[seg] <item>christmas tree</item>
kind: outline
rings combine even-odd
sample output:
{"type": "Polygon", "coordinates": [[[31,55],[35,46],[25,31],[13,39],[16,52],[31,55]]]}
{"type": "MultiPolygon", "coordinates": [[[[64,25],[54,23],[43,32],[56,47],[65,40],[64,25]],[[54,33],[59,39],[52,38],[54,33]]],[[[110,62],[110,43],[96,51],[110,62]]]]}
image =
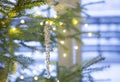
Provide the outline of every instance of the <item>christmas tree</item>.
{"type": "MultiPolygon", "coordinates": [[[[15,69],[16,62],[23,65],[23,67],[26,67],[34,61],[30,58],[25,56],[16,56],[14,52],[22,46],[35,50],[46,51],[47,71],[48,77],[49,75],[49,69],[50,59],[49,61],[50,53],[50,48],[53,48],[51,47],[56,46],[61,45],[64,49],[68,50],[70,49],[63,45],[64,42],[63,41],[70,38],[70,39],[74,39],[77,41],[81,42],[80,35],[82,33],[78,27],[81,23],[81,21],[82,17],[78,13],[82,11],[83,8],[77,3],[75,2],[71,4],[70,3],[66,4],[67,3],[63,0],[59,1],[59,2],[56,0],[51,1],[49,0],[1,0],[0,3],[0,53],[0,62],[4,64],[4,66],[0,68],[0,82],[5,82],[9,74],[11,74],[15,69]],[[43,9],[43,11],[47,11],[47,16],[37,15],[35,15],[35,12],[32,12],[28,13],[28,11],[31,11],[34,7],[38,7],[42,5],[47,5],[47,9],[43,9]],[[30,42],[32,41],[38,42],[41,44],[41,48],[39,49],[36,47],[30,46],[26,44],[26,42],[30,42]],[[50,17],[50,10],[52,7],[53,5],[55,11],[56,9],[57,15],[50,17]],[[68,31],[71,33],[63,34],[67,31],[68,31]],[[17,22],[15,25],[15,21],[17,21],[17,22]],[[71,5],[75,4],[74,5],[74,6],[71,5]],[[24,17],[24,21],[23,19],[24,17]]],[[[77,69],[78,73],[82,71],[84,69],[83,68],[79,70],[77,69]]],[[[68,74],[67,73],[66,77],[71,76],[69,77],[73,77],[68,74]]],[[[64,81],[62,80],[60,81],[65,82],[69,80],[64,81]]],[[[74,81],[75,79],[74,77],[74,79],[72,78],[74,81]]],[[[74,72],[72,73],[76,73],[77,72],[74,72]]],[[[92,64],[90,63],[89,63],[90,65],[92,64]]],[[[75,81],[77,82],[79,80],[75,81]]]]}

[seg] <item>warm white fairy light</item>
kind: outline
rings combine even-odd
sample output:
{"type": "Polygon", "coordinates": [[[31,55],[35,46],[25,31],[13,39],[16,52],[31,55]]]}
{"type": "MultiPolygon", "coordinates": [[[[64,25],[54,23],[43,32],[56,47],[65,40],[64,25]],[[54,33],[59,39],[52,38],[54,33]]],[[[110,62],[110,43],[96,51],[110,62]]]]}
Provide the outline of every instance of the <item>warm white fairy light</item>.
{"type": "Polygon", "coordinates": [[[41,27],[43,24],[43,22],[40,22],[41,27]]]}
{"type": "Polygon", "coordinates": [[[64,28],[63,33],[66,33],[66,29],[65,30],[64,28]]]}
{"type": "Polygon", "coordinates": [[[49,21],[49,24],[52,25],[53,25],[53,21],[49,21]]]}
{"type": "Polygon", "coordinates": [[[17,32],[17,28],[15,27],[13,25],[9,31],[11,33],[16,33],[17,32]]]}
{"type": "Polygon", "coordinates": [[[57,82],[60,82],[58,79],[57,82]]]}
{"type": "Polygon", "coordinates": [[[66,43],[62,40],[59,42],[62,44],[66,43]]]}
{"type": "Polygon", "coordinates": [[[56,28],[54,27],[51,29],[54,31],[56,31],[56,28]]]}
{"type": "Polygon", "coordinates": [[[88,35],[90,38],[92,36],[92,32],[89,32],[88,35]]]}
{"type": "Polygon", "coordinates": [[[63,56],[64,58],[68,56],[67,55],[66,53],[63,53],[63,56]]]}
{"type": "Polygon", "coordinates": [[[25,20],[21,19],[23,20],[20,20],[20,23],[23,24],[25,23],[25,20]]]}
{"type": "Polygon", "coordinates": [[[49,21],[46,21],[45,24],[49,24],[49,21]]]}
{"type": "Polygon", "coordinates": [[[14,28],[11,28],[11,31],[16,31],[16,27],[12,27],[14,28]]]}
{"type": "Polygon", "coordinates": [[[54,18],[57,18],[57,15],[54,15],[54,18]]]}
{"type": "Polygon", "coordinates": [[[76,51],[79,47],[78,46],[74,46],[74,48],[76,51]]]}
{"type": "Polygon", "coordinates": [[[63,25],[63,22],[59,22],[59,25],[63,25]]]}
{"type": "Polygon", "coordinates": [[[22,75],[20,75],[20,79],[24,79],[24,76],[22,75]]]}
{"type": "Polygon", "coordinates": [[[35,75],[34,80],[38,80],[38,77],[36,76],[35,75]]]}
{"type": "Polygon", "coordinates": [[[78,24],[78,20],[74,18],[73,17],[72,22],[74,25],[78,24]]]}

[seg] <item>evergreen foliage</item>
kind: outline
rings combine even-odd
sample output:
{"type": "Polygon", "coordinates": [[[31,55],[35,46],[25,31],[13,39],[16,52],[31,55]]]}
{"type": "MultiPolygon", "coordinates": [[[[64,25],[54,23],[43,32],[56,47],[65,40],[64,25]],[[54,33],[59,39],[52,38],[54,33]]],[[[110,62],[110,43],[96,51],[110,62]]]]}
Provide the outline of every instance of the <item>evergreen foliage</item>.
{"type": "Polygon", "coordinates": [[[29,9],[35,6],[38,6],[44,3],[44,0],[15,0],[15,2],[13,2],[9,0],[0,0],[0,15],[1,13],[0,18],[0,53],[1,51],[0,56],[0,62],[4,62],[4,67],[2,68],[0,68],[0,80],[1,82],[5,82],[6,79],[9,74],[13,72],[12,71],[16,68],[12,68],[14,67],[14,63],[17,62],[23,65],[23,67],[25,67],[30,64],[31,64],[33,60],[27,57],[23,56],[16,56],[14,55],[15,49],[19,48],[20,44],[14,42],[16,41],[13,40],[26,40],[24,39],[27,35],[24,31],[24,29],[21,29],[17,27],[13,29],[11,28],[11,24],[13,19],[16,18],[27,15],[25,13],[26,8],[27,9],[29,9]]]}
{"type": "MultiPolygon", "coordinates": [[[[38,80],[34,82],[96,82],[96,78],[95,80],[91,74],[94,72],[100,71],[104,69],[110,67],[108,66],[103,66],[99,67],[95,66],[97,67],[92,67],[92,65],[96,65],[95,64],[100,62],[104,60],[106,58],[99,56],[96,57],[87,61],[80,62],[82,63],[80,64],[76,64],[72,66],[68,67],[62,66],[58,66],[57,69],[57,77],[52,77],[49,79],[45,78],[44,76],[45,70],[43,70],[43,72],[38,76],[38,80]]],[[[33,82],[32,81],[33,78],[34,81],[34,78],[30,77],[27,77],[23,80],[22,81],[25,82],[29,79],[32,78],[31,80],[29,81],[33,82]]],[[[17,80],[17,82],[21,81],[18,77],[17,80]]]]}
{"type": "MultiPolygon", "coordinates": [[[[3,77],[4,73],[6,76],[14,69],[12,69],[14,61],[15,62],[17,62],[23,65],[23,67],[25,67],[32,62],[32,59],[29,58],[24,56],[15,56],[15,53],[16,49],[20,48],[21,45],[25,47],[27,47],[34,50],[39,50],[35,47],[33,47],[25,44],[25,42],[35,41],[40,42],[42,46],[42,50],[44,50],[44,27],[46,22],[50,23],[54,23],[51,26],[51,31],[53,26],[54,27],[58,30],[51,32],[51,44],[54,43],[60,43],[56,40],[60,38],[61,39],[70,38],[80,34],[80,31],[72,24],[72,20],[75,15],[76,14],[71,11],[75,9],[69,9],[65,10],[67,11],[66,13],[59,16],[57,17],[59,18],[51,18],[47,17],[47,18],[40,16],[36,16],[36,17],[32,14],[25,13],[27,9],[32,9],[33,7],[42,5],[46,4],[46,1],[44,0],[13,0],[15,1],[9,0],[0,0],[0,37],[0,61],[5,63],[5,67],[2,69],[6,71],[3,73],[1,73],[3,77]],[[16,26],[12,27],[11,24],[15,21],[13,20],[18,19],[22,17],[24,17],[23,16],[29,19],[28,20],[27,23],[25,20],[25,25],[27,25],[27,27],[23,27],[21,23],[19,22],[16,26]],[[63,29],[69,30],[73,30],[76,32],[74,32],[75,34],[68,35],[64,35],[62,32],[63,29]],[[41,26],[38,24],[41,22],[43,22],[43,25],[41,26]],[[16,39],[19,42],[15,42],[16,39]]],[[[49,8],[51,7],[48,7],[47,11],[49,11],[49,8]]],[[[2,70],[1,68],[0,70],[2,70]]]]}

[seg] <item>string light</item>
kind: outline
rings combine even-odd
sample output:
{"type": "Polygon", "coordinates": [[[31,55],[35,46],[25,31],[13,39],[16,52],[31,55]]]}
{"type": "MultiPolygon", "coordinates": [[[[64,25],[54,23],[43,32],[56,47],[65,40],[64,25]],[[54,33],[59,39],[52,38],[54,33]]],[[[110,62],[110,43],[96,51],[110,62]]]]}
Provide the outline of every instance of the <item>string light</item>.
{"type": "Polygon", "coordinates": [[[49,20],[48,20],[44,23],[47,24],[52,25],[53,23],[53,21],[49,20]]]}
{"type": "Polygon", "coordinates": [[[41,27],[43,24],[43,22],[40,22],[41,27]]]}
{"type": "Polygon", "coordinates": [[[20,79],[24,79],[24,76],[22,75],[21,74],[20,79]]]}
{"type": "Polygon", "coordinates": [[[22,19],[20,22],[22,24],[26,23],[24,22],[26,21],[22,19]]]}
{"type": "Polygon", "coordinates": [[[66,43],[62,40],[62,41],[59,42],[62,44],[66,43]]]}
{"type": "Polygon", "coordinates": [[[11,33],[16,33],[17,32],[17,28],[15,27],[10,27],[12,28],[8,31],[11,33]]]}
{"type": "Polygon", "coordinates": [[[45,24],[49,24],[49,21],[46,21],[45,24]]]}
{"type": "Polygon", "coordinates": [[[60,82],[58,79],[57,82],[60,82]]]}
{"type": "Polygon", "coordinates": [[[38,77],[36,76],[35,75],[34,80],[38,80],[38,77]]]}
{"type": "Polygon", "coordinates": [[[64,28],[63,33],[66,33],[66,29],[65,30],[64,28]]]}
{"type": "Polygon", "coordinates": [[[54,15],[54,18],[57,18],[57,15],[54,15]]]}
{"type": "Polygon", "coordinates": [[[55,27],[51,28],[55,31],[56,31],[56,28],[55,27]]]}
{"type": "Polygon", "coordinates": [[[92,32],[89,32],[88,35],[90,38],[92,36],[92,32]]]}
{"type": "Polygon", "coordinates": [[[74,18],[73,17],[72,22],[74,25],[78,24],[78,20],[74,18]]]}
{"type": "Polygon", "coordinates": [[[64,58],[68,56],[67,55],[65,52],[63,55],[64,58]]]}
{"type": "Polygon", "coordinates": [[[74,49],[77,50],[78,48],[78,46],[74,46],[74,49]]]}
{"type": "Polygon", "coordinates": [[[16,31],[16,28],[14,27],[10,29],[12,30],[10,31],[16,31]]]}
{"type": "Polygon", "coordinates": [[[59,26],[60,24],[62,27],[63,23],[64,22],[59,22],[59,26]]]}
{"type": "Polygon", "coordinates": [[[53,21],[49,21],[49,24],[52,25],[53,23],[53,21]]]}

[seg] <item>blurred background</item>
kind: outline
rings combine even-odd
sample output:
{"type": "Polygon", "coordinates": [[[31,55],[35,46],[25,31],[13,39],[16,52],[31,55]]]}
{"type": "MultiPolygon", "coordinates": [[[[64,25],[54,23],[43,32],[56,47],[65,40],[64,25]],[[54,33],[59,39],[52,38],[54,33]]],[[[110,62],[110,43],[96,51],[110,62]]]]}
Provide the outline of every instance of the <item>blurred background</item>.
{"type": "MultiPolygon", "coordinates": [[[[101,33],[100,34],[100,36],[95,36],[89,33],[87,37],[87,35],[83,35],[82,38],[82,40],[84,44],[82,47],[82,58],[83,60],[87,58],[93,57],[97,55],[102,55],[106,58],[105,61],[97,65],[110,65],[110,68],[104,70],[104,71],[98,73],[93,73],[93,75],[96,79],[100,79],[102,78],[107,80],[101,82],[119,82],[120,78],[118,74],[120,73],[120,39],[120,1],[118,0],[113,0],[115,1],[109,0],[103,0],[105,1],[104,3],[91,5],[86,6],[88,10],[87,13],[92,17],[87,17],[89,18],[85,20],[85,24],[81,27],[82,31],[95,32],[101,33]]],[[[92,2],[97,1],[99,0],[82,0],[82,4],[88,3],[89,1],[92,2]]]]}

